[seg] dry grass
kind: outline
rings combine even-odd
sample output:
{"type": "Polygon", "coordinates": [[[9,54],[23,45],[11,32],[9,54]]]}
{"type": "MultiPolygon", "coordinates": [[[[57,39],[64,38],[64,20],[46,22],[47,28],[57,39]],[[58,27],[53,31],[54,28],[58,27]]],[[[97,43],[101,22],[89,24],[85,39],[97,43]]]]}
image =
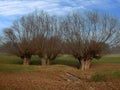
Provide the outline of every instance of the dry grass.
{"type": "Polygon", "coordinates": [[[105,82],[96,82],[90,81],[90,76],[94,73],[99,70],[100,71],[105,70],[120,69],[120,65],[116,64],[115,64],[109,65],[112,63],[108,64],[107,63],[106,68],[104,63],[104,68],[101,68],[102,64],[97,66],[93,66],[89,71],[83,72],[75,68],[63,65],[59,65],[45,66],[38,66],[37,70],[29,71],[23,72],[25,71],[17,72],[16,70],[16,73],[10,72],[0,72],[0,90],[120,90],[120,80],[108,80],[105,82]],[[65,81],[63,77],[67,71],[81,78],[82,81],[79,82],[65,81]],[[116,65],[116,68],[115,66],[116,65]]]}

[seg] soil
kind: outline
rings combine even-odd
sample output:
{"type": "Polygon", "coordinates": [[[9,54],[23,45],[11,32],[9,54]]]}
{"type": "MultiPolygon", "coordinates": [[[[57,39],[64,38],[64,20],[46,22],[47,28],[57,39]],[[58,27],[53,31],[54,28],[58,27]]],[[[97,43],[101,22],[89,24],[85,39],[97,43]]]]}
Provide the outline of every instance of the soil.
{"type": "MultiPolygon", "coordinates": [[[[120,69],[120,64],[117,64],[106,63],[102,64],[99,64],[93,65],[89,71],[87,71],[79,73],[79,70],[74,69],[76,68],[65,69],[64,70],[60,69],[54,68],[54,71],[53,68],[39,70],[37,71],[28,72],[24,72],[6,73],[0,73],[0,90],[120,90],[120,80],[110,80],[103,82],[97,82],[83,80],[85,79],[85,77],[89,77],[91,73],[94,73],[95,71],[102,70],[120,69]],[[80,78],[83,79],[82,81],[68,81],[64,80],[63,76],[64,76],[66,72],[69,72],[75,74],[77,76],[79,75],[80,78]]],[[[67,68],[69,68],[68,65],[67,68]]]]}

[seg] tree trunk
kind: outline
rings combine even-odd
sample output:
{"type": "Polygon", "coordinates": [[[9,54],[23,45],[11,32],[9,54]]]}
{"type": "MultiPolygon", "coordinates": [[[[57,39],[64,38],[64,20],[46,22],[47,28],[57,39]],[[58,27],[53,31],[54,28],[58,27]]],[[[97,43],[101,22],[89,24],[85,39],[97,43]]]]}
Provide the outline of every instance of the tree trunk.
{"type": "Polygon", "coordinates": [[[85,69],[85,61],[83,60],[81,60],[81,70],[84,71],[85,69]]]}
{"type": "Polygon", "coordinates": [[[51,65],[51,62],[49,58],[47,61],[47,65],[51,65]]]}
{"type": "Polygon", "coordinates": [[[41,64],[42,66],[46,65],[46,59],[42,58],[41,60],[41,64]]]}
{"type": "Polygon", "coordinates": [[[81,60],[81,70],[84,71],[90,69],[91,64],[91,60],[90,59],[88,60],[81,60]]]}
{"type": "Polygon", "coordinates": [[[23,60],[23,65],[29,65],[30,59],[31,58],[24,57],[23,60]]]}
{"type": "Polygon", "coordinates": [[[90,68],[91,64],[91,60],[89,59],[90,60],[86,60],[85,63],[85,70],[91,69],[90,68]]]}
{"type": "Polygon", "coordinates": [[[77,67],[79,70],[81,67],[81,60],[78,59],[79,63],[77,67]]]}

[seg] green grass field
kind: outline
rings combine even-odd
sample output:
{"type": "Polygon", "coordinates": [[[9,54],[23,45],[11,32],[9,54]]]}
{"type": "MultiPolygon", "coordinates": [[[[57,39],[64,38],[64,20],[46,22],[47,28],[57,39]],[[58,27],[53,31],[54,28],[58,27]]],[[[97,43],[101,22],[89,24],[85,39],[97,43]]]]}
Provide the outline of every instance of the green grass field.
{"type": "MultiPolygon", "coordinates": [[[[98,60],[94,59],[92,62],[93,64],[102,63],[120,63],[120,54],[115,54],[117,55],[107,55],[98,60]]],[[[59,57],[54,61],[52,62],[54,63],[67,64],[74,64],[78,63],[78,60],[71,56],[65,55],[61,57],[59,57]]]]}
{"type": "MultiPolygon", "coordinates": [[[[78,60],[71,56],[67,55],[62,55],[64,56],[60,56],[56,58],[56,59],[52,61],[52,64],[60,64],[69,65],[73,65],[78,63],[78,60]]],[[[118,55],[107,55],[98,60],[93,60],[92,62],[93,64],[102,63],[120,63],[120,54],[116,54],[118,55]]],[[[0,64],[22,64],[22,59],[21,59],[18,57],[11,55],[0,55],[0,64]]],[[[32,58],[30,62],[31,65],[40,65],[41,62],[39,57],[37,56],[32,56],[32,58]]]]}
{"type": "Polygon", "coordinates": [[[93,60],[93,63],[96,63],[94,64],[99,63],[120,63],[120,54],[115,54],[117,55],[107,55],[98,60],[93,60]]]}
{"type": "Polygon", "coordinates": [[[22,72],[30,71],[34,71],[39,69],[39,67],[37,66],[26,66],[22,65],[8,64],[0,64],[0,72],[4,73],[2,72],[7,73],[5,72],[10,73],[19,72],[23,71],[22,72]]]}

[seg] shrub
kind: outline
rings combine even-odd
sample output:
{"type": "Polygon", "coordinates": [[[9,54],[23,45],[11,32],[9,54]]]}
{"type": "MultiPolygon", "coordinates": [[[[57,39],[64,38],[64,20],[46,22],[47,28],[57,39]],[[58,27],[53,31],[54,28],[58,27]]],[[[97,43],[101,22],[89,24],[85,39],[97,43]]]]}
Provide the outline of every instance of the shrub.
{"type": "Polygon", "coordinates": [[[96,74],[92,75],[91,79],[93,79],[91,80],[97,82],[102,81],[106,81],[106,77],[105,74],[101,74],[95,73],[96,74]]]}

